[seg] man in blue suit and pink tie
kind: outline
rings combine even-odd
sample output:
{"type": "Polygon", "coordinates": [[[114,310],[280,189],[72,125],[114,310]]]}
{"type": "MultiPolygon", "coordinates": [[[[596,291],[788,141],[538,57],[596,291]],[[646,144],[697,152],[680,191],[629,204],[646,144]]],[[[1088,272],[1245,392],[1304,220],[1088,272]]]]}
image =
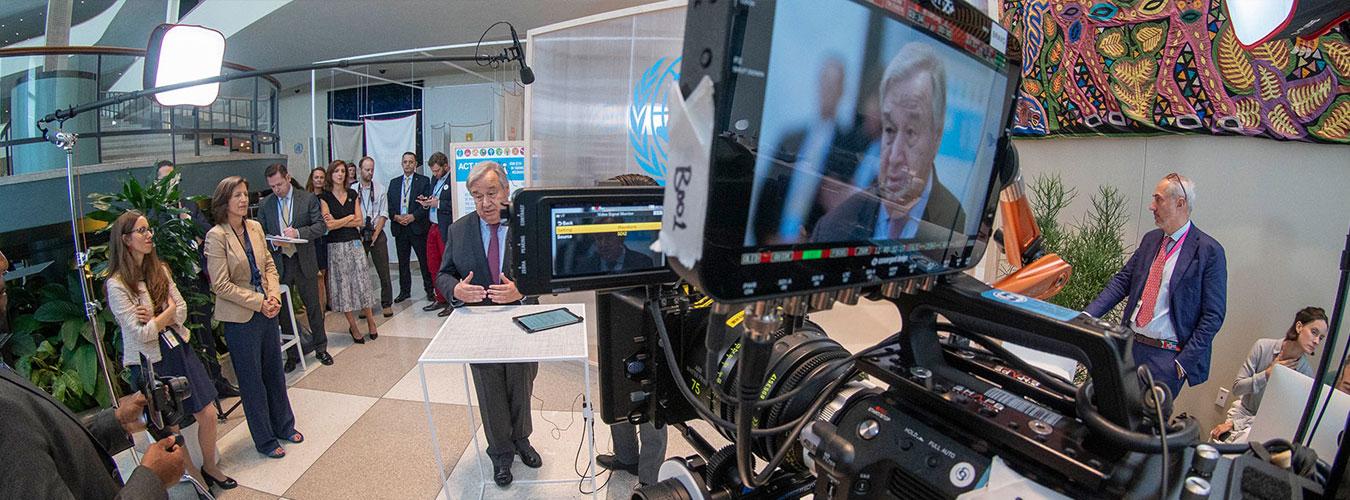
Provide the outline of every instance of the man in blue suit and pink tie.
{"type": "Polygon", "coordinates": [[[1175,397],[1186,382],[1193,386],[1206,382],[1209,373],[1212,342],[1225,318],[1227,277],[1225,251],[1219,243],[1192,223],[1190,219],[1196,200],[1196,185],[1188,178],[1171,172],[1156,185],[1150,206],[1157,228],[1145,234],[1135,252],[1121,271],[1112,278],[1097,298],[1087,306],[1086,313],[1098,318],[1111,310],[1122,300],[1127,300],[1121,322],[1134,331],[1133,357],[1135,362],[1148,367],[1156,381],[1167,385],[1175,397]]]}

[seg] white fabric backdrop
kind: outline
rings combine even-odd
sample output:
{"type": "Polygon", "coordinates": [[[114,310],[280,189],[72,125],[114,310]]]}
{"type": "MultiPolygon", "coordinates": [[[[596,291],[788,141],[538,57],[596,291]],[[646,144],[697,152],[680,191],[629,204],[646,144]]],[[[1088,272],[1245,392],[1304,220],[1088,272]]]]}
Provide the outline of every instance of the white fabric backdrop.
{"type": "Polygon", "coordinates": [[[363,155],[363,148],[364,142],[363,125],[346,125],[334,123],[330,123],[331,151],[329,162],[339,159],[346,161],[357,162],[363,155]]]}
{"type": "Polygon", "coordinates": [[[401,159],[404,152],[416,150],[416,115],[409,115],[402,118],[380,120],[376,119],[364,119],[365,133],[365,151],[375,160],[376,168],[374,179],[387,187],[393,177],[402,176],[401,159]]]}
{"type": "MultiPolygon", "coordinates": [[[[405,117],[393,119],[364,119],[365,133],[365,149],[368,155],[374,159],[376,167],[373,181],[388,187],[392,179],[403,174],[401,165],[402,153],[416,150],[416,114],[411,114],[405,117]]],[[[392,266],[397,262],[396,251],[391,232],[387,238],[392,266]]],[[[410,258],[416,259],[415,251],[410,258]]],[[[391,218],[395,213],[389,213],[391,218]]],[[[386,224],[393,224],[392,220],[386,224]]]]}

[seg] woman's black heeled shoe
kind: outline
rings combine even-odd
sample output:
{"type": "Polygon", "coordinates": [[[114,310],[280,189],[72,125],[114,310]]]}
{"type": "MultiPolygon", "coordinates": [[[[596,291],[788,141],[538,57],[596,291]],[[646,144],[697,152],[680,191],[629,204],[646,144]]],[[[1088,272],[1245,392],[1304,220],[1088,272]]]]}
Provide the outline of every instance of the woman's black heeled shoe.
{"type": "Polygon", "coordinates": [[[239,485],[234,479],[227,476],[223,479],[218,479],[212,476],[203,469],[201,469],[201,475],[206,483],[207,489],[216,486],[223,490],[233,489],[239,485]]]}
{"type": "Polygon", "coordinates": [[[372,330],[368,335],[371,340],[377,339],[378,337],[378,332],[372,330]]]}
{"type": "Polygon", "coordinates": [[[353,330],[349,330],[349,334],[351,335],[352,339],[355,344],[364,344],[365,340],[363,336],[358,336],[357,332],[353,330]]]}

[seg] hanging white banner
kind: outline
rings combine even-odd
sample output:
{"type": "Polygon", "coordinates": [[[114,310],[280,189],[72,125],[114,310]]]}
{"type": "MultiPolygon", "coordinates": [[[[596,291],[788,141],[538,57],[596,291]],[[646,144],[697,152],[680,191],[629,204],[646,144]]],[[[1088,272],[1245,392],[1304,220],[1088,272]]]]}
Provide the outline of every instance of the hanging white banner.
{"type": "Polygon", "coordinates": [[[363,155],[364,137],[364,128],[362,124],[349,125],[330,123],[329,130],[331,141],[329,162],[339,160],[356,163],[363,155]]]}

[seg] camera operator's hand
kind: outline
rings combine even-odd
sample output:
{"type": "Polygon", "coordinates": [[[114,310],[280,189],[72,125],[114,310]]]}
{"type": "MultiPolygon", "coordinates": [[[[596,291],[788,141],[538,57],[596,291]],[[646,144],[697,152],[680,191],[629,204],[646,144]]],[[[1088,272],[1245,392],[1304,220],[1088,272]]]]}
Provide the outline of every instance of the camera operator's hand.
{"type": "Polygon", "coordinates": [[[473,277],[472,271],[455,285],[453,292],[454,297],[466,303],[477,303],[482,302],[487,295],[487,290],[481,286],[471,284],[473,277]]]}
{"type": "Polygon", "coordinates": [[[282,230],[282,235],[289,238],[298,238],[299,235],[298,230],[292,227],[287,227],[282,230]]]}
{"type": "Polygon", "coordinates": [[[503,274],[500,275],[501,284],[488,287],[487,295],[494,303],[503,304],[517,302],[521,300],[523,296],[518,290],[514,282],[510,280],[503,274]]]}
{"type": "Polygon", "coordinates": [[[146,401],[143,394],[139,392],[135,392],[131,394],[123,397],[118,400],[118,407],[115,409],[114,414],[118,422],[125,431],[129,434],[135,433],[144,430],[146,427],[143,417],[146,401]]]}
{"type": "Polygon", "coordinates": [[[174,436],[169,436],[149,446],[141,461],[140,465],[150,469],[161,481],[167,489],[180,482],[185,471],[185,467],[189,460],[186,447],[177,445],[174,436]]]}

